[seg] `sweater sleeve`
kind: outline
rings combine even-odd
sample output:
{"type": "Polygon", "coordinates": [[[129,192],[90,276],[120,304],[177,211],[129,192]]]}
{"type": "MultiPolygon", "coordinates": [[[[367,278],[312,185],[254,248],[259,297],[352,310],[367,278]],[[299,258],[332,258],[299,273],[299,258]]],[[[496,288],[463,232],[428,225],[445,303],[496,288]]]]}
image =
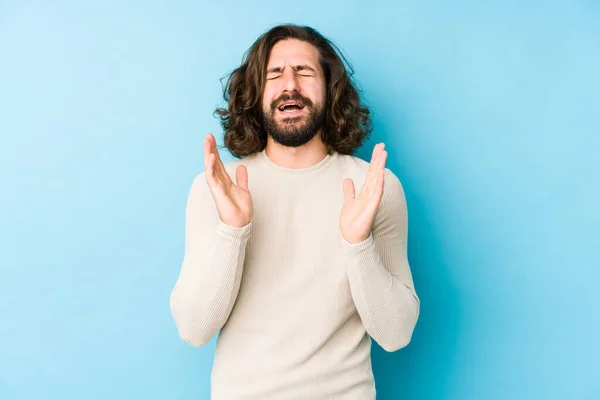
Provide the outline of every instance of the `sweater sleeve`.
{"type": "Polygon", "coordinates": [[[249,237],[252,222],[243,227],[234,227],[224,224],[221,220],[202,172],[193,182],[188,195],[185,223],[185,248],[183,260],[179,275],[170,295],[170,309],[180,337],[184,341],[196,347],[203,346],[221,329],[227,320],[235,302],[239,290],[245,254],[246,243],[249,237]]]}
{"type": "Polygon", "coordinates": [[[370,236],[362,242],[352,245],[342,237],[343,245],[347,259],[347,273],[352,297],[367,332],[384,350],[391,352],[406,346],[410,341],[419,315],[420,301],[415,291],[407,255],[408,216],[404,192],[400,181],[387,167],[385,171],[384,193],[377,211],[370,236]]]}

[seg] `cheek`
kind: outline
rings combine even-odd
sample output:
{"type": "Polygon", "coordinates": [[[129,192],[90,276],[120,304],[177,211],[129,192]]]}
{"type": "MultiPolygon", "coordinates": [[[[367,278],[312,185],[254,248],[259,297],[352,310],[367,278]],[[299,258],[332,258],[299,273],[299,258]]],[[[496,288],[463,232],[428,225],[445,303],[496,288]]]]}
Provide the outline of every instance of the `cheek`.
{"type": "Polygon", "coordinates": [[[276,98],[275,93],[275,91],[270,87],[265,87],[262,98],[264,99],[262,101],[263,105],[263,109],[267,110],[270,109],[271,103],[276,98]]]}
{"type": "Polygon", "coordinates": [[[322,87],[321,87],[319,92],[321,104],[324,105],[326,101],[326,93],[324,88],[322,87]]]}
{"type": "Polygon", "coordinates": [[[310,85],[306,87],[306,91],[309,95],[312,100],[316,103],[324,104],[326,99],[324,98],[326,97],[325,90],[324,86],[319,82],[315,82],[315,83],[310,85]]]}
{"type": "Polygon", "coordinates": [[[326,85],[324,81],[321,81],[319,86],[320,88],[320,93],[323,104],[325,103],[326,99],[326,85]]]}

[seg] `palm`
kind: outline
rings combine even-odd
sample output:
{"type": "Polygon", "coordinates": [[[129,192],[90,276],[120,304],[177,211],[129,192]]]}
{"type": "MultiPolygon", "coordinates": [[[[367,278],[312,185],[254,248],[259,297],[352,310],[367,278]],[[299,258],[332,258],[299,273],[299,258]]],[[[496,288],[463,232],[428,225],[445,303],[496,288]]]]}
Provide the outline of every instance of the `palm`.
{"type": "Polygon", "coordinates": [[[355,231],[363,232],[372,226],[375,211],[377,207],[378,203],[375,199],[369,197],[362,194],[360,196],[348,201],[344,202],[340,217],[340,226],[342,227],[342,231],[350,232],[355,231]]]}
{"type": "Polygon", "coordinates": [[[369,167],[365,181],[359,194],[355,197],[354,188],[354,182],[350,179],[344,180],[344,201],[340,216],[340,229],[345,240],[351,243],[358,243],[368,238],[383,192],[385,163],[387,154],[382,143],[374,147],[371,163],[369,167]]]}
{"type": "Polygon", "coordinates": [[[220,216],[238,216],[242,220],[250,220],[252,215],[252,198],[249,191],[235,184],[227,175],[226,182],[218,182],[213,189],[213,194],[220,216]]]}
{"type": "Polygon", "coordinates": [[[220,159],[219,154],[216,148],[216,142],[213,136],[208,134],[204,144],[205,172],[206,180],[215,202],[221,220],[227,225],[239,227],[243,226],[250,222],[253,214],[253,207],[252,198],[248,188],[248,176],[246,167],[241,165],[236,168],[236,185],[231,179],[220,159]]]}

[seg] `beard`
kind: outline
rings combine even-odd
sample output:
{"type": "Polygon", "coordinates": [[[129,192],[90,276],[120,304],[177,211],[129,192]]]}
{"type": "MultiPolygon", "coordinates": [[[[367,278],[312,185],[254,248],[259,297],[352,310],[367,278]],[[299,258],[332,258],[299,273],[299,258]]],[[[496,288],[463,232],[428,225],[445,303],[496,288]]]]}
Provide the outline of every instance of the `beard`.
{"type": "Polygon", "coordinates": [[[263,115],[264,127],[267,133],[276,142],[287,147],[299,147],[309,142],[323,126],[325,118],[325,112],[322,105],[314,106],[313,102],[308,98],[301,96],[298,92],[293,95],[284,95],[275,100],[271,103],[269,111],[263,110],[263,115]],[[292,100],[301,102],[308,111],[308,115],[304,115],[291,117],[285,117],[278,121],[274,118],[277,111],[277,105],[286,100],[292,100]]]}

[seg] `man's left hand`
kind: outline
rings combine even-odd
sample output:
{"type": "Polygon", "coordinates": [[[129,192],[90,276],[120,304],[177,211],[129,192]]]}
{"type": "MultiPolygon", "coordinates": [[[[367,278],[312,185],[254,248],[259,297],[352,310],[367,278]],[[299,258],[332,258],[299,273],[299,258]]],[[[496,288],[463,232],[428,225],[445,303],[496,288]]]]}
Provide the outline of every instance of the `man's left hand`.
{"type": "Polygon", "coordinates": [[[385,144],[380,142],[374,147],[371,160],[364,183],[359,194],[355,198],[355,189],[353,180],[348,178],[343,181],[343,185],[344,201],[340,217],[340,228],[344,239],[351,244],[357,244],[367,239],[370,234],[376,211],[382,198],[384,182],[385,165],[388,152],[384,150],[385,144]]]}

